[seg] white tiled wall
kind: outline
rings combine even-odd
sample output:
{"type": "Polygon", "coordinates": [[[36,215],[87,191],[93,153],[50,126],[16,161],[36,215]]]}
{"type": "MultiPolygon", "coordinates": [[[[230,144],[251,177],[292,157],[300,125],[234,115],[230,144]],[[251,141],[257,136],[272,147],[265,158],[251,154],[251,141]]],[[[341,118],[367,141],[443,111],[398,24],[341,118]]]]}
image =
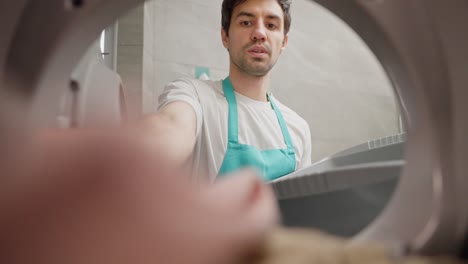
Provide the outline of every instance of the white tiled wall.
{"type": "Polygon", "coordinates": [[[117,40],[117,44],[116,69],[122,78],[127,108],[128,118],[133,119],[137,117],[141,114],[142,102],[142,85],[144,81],[142,78],[143,64],[142,65],[143,49],[143,7],[141,6],[130,11],[118,21],[117,40]]]}

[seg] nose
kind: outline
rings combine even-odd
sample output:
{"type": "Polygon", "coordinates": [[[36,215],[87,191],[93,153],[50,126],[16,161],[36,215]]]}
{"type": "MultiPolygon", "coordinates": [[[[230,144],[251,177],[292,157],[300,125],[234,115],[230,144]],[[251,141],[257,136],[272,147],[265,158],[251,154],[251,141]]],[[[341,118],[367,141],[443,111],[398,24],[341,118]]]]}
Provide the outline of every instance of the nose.
{"type": "Polygon", "coordinates": [[[266,39],[266,29],[263,23],[257,23],[253,29],[253,31],[251,37],[252,41],[256,41],[254,42],[260,41],[264,42],[266,39]]]}

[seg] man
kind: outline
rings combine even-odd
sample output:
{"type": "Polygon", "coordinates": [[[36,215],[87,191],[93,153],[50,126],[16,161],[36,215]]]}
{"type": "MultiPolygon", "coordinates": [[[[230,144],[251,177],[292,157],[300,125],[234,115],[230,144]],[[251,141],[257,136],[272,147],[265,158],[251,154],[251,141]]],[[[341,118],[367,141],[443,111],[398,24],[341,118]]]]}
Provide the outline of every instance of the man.
{"type": "Polygon", "coordinates": [[[167,85],[165,90],[160,97],[159,113],[147,118],[151,131],[163,139],[158,146],[167,148],[168,156],[178,165],[190,160],[197,175],[207,175],[202,180],[212,180],[219,175],[225,175],[244,167],[255,167],[265,180],[272,180],[309,165],[311,153],[310,131],[306,122],[293,111],[282,104],[272,95],[268,93],[270,73],[288,42],[288,33],[291,21],[290,10],[291,0],[224,0],[222,6],[222,26],[221,35],[223,44],[229,53],[230,63],[229,76],[221,81],[209,81],[180,79],[167,85]]]}

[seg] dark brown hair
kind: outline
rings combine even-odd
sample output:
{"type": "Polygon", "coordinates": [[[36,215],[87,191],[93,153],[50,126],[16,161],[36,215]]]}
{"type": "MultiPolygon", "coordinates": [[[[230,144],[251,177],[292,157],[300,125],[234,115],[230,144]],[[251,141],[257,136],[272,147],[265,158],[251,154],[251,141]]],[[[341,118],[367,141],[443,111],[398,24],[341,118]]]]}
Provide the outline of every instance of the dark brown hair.
{"type": "MultiPolygon", "coordinates": [[[[222,18],[221,23],[223,28],[227,35],[229,35],[229,31],[232,15],[234,8],[248,0],[224,0],[222,4],[222,8],[221,12],[222,14],[222,18]]],[[[285,35],[289,32],[291,21],[290,6],[293,0],[276,0],[282,9],[284,14],[284,33],[285,35]]]]}

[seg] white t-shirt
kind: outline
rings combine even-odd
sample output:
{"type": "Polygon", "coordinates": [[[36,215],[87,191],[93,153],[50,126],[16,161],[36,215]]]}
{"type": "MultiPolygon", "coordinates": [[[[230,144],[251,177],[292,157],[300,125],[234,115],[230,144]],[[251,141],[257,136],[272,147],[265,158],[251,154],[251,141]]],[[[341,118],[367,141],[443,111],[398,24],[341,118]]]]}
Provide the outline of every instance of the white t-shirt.
{"type": "MultiPolygon", "coordinates": [[[[158,110],[170,103],[176,101],[184,101],[191,105],[195,111],[197,120],[196,139],[192,160],[195,173],[198,177],[196,181],[214,180],[221,167],[227,147],[228,104],[223,91],[222,80],[217,81],[190,79],[179,79],[165,86],[164,92],[160,95],[158,110]]],[[[239,143],[253,146],[261,151],[271,149],[284,149],[286,146],[277,117],[269,102],[257,101],[235,92],[238,110],[238,135],[239,143]]],[[[275,97],[271,96],[283,115],[293,142],[296,158],[296,170],[304,168],[311,164],[311,146],[310,131],[307,122],[292,110],[279,102],[275,97]]]]}

